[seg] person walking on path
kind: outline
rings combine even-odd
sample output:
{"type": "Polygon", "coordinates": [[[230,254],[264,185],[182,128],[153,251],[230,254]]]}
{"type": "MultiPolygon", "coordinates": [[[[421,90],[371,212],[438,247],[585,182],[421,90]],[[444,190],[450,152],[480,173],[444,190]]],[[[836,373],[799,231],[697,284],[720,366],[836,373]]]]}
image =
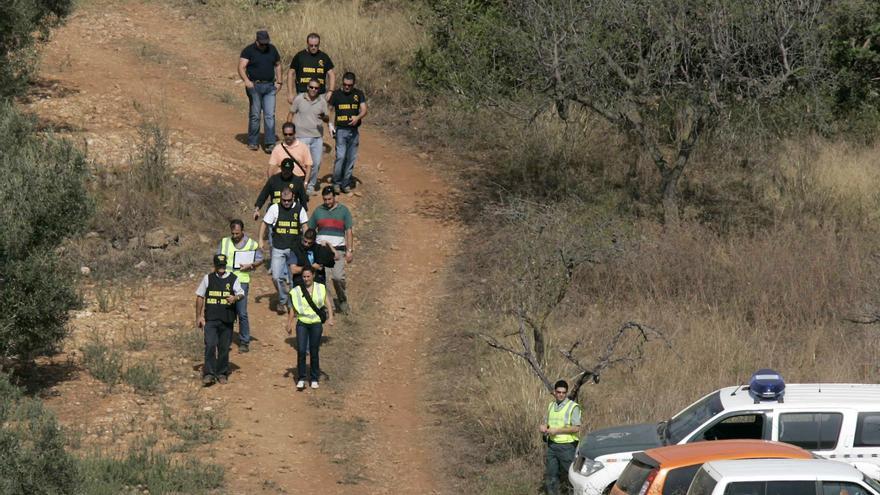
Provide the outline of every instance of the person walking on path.
{"type": "Polygon", "coordinates": [[[282,87],[280,64],[281,59],[278,51],[270,42],[268,31],[261,30],[256,32],[256,39],[254,43],[244,48],[241,52],[238,67],[238,75],[244,82],[249,102],[249,114],[247,143],[250,150],[257,150],[260,126],[260,118],[262,112],[264,128],[264,151],[269,154],[276,143],[275,128],[275,107],[276,93],[282,87]]]}
{"type": "Polygon", "coordinates": [[[271,260],[271,271],[278,293],[278,304],[275,308],[280,315],[286,313],[288,308],[288,293],[290,285],[290,266],[296,266],[296,260],[292,250],[300,241],[302,227],[308,220],[308,214],[299,203],[295,203],[293,192],[289,189],[284,189],[281,193],[280,203],[271,205],[267,211],[260,228],[259,239],[259,249],[264,250],[264,241],[267,228],[271,228],[272,237],[271,260]]]}
{"type": "Polygon", "coordinates": [[[320,50],[320,36],[316,33],[309,33],[307,37],[307,47],[296,54],[292,59],[287,73],[288,91],[288,103],[293,103],[297,94],[306,93],[310,79],[316,79],[320,86],[318,94],[324,94],[328,87],[331,91],[335,86],[335,76],[334,65],[330,57],[320,50]]]}
{"type": "Polygon", "coordinates": [[[302,269],[302,284],[294,286],[290,291],[292,310],[288,316],[286,330],[288,334],[292,333],[293,322],[296,321],[297,357],[297,390],[302,391],[305,387],[307,375],[312,389],[319,389],[320,369],[320,363],[319,354],[324,321],[330,326],[334,326],[334,315],[332,305],[327,305],[327,291],[325,285],[314,281],[314,274],[311,266],[306,265],[302,269]],[[308,351],[310,361],[308,376],[306,371],[306,355],[308,351]]]}
{"type": "Polygon", "coordinates": [[[235,309],[239,323],[239,334],[238,349],[241,354],[249,351],[249,344],[251,339],[248,312],[247,308],[250,278],[250,274],[263,263],[263,255],[257,242],[244,234],[244,225],[241,219],[233,219],[230,223],[230,236],[222,238],[216,254],[223,254],[226,258],[226,271],[235,274],[245,296],[235,303],[235,309]],[[253,260],[244,264],[235,258],[237,253],[244,253],[238,256],[253,256],[253,260]]]}
{"type": "Polygon", "coordinates": [[[281,161],[281,172],[268,178],[257,198],[254,207],[253,215],[254,221],[260,220],[260,211],[265,203],[269,200],[269,205],[280,203],[281,192],[286,189],[291,190],[298,203],[307,208],[307,197],[303,188],[303,176],[295,176],[293,170],[297,167],[293,159],[286,159],[281,161]]]}
{"type": "Polygon", "coordinates": [[[318,94],[321,88],[317,78],[312,78],[308,83],[307,92],[296,96],[291,107],[288,119],[293,121],[296,131],[296,139],[306,145],[310,151],[312,165],[306,184],[306,193],[310,196],[316,194],[316,186],[323,154],[323,123],[329,121],[329,110],[326,99],[318,94]]]}
{"type": "Polygon", "coordinates": [[[322,244],[316,242],[317,234],[316,230],[312,228],[307,228],[302,236],[302,242],[294,251],[299,269],[295,270],[292,282],[294,286],[301,283],[301,267],[308,265],[312,267],[314,275],[314,280],[319,283],[326,284],[326,275],[325,268],[332,268],[335,264],[336,252],[328,245],[326,241],[322,244]]]}
{"type": "Polygon", "coordinates": [[[548,445],[545,462],[545,490],[548,495],[555,495],[559,493],[559,481],[561,476],[565,476],[575,456],[578,443],[581,420],[581,406],[567,397],[568,391],[568,383],[564,380],[559,380],[554,385],[554,400],[549,403],[543,424],[539,428],[540,432],[546,436],[548,445]]]}
{"type": "Polygon", "coordinates": [[[333,91],[328,101],[329,105],[333,108],[335,116],[330,129],[336,140],[336,157],[334,166],[333,183],[336,192],[350,193],[352,175],[355,164],[359,142],[359,128],[367,112],[367,102],[365,94],[361,90],[354,87],[356,80],[355,74],[347,71],[342,77],[342,89],[333,91]]]}
{"type": "Polygon", "coordinates": [[[236,313],[234,305],[244,297],[244,292],[236,276],[226,270],[227,258],[222,253],[213,256],[213,272],[204,276],[196,291],[195,313],[197,327],[204,330],[205,356],[202,374],[203,386],[209,386],[217,382],[223,384],[227,383],[230,371],[229,364],[229,352],[232,334],[232,328],[236,313]]]}
{"type": "Polygon", "coordinates": [[[339,311],[347,314],[350,310],[347,300],[345,269],[347,263],[351,263],[353,259],[353,218],[348,208],[337,201],[337,194],[333,187],[327,185],[322,192],[323,204],[315,209],[309,221],[309,227],[317,230],[317,243],[329,246],[335,251],[335,263],[329,271],[338,304],[339,311]]]}
{"type": "Polygon", "coordinates": [[[296,131],[294,122],[285,122],[282,127],[283,140],[281,144],[273,149],[269,159],[266,176],[268,178],[279,172],[281,163],[286,159],[294,160],[293,175],[302,178],[303,182],[309,176],[309,172],[312,167],[312,156],[307,145],[296,137],[296,131]]]}

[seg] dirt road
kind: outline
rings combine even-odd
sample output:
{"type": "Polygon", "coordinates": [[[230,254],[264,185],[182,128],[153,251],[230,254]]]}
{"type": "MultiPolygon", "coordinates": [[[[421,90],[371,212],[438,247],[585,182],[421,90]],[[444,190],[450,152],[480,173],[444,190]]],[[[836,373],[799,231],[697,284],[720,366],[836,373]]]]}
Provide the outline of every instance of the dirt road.
{"type": "MultiPolygon", "coordinates": [[[[411,151],[368,123],[363,130],[357,175],[362,181],[358,196],[342,197],[360,223],[355,227],[358,249],[350,273],[354,315],[339,322],[322,350],[322,364],[329,377],[318,391],[294,392],[292,372],[296,358],[280,317],[269,311],[268,296],[273,290],[267,277],[257,277],[252,285],[250,312],[255,342],[250,353],[231,355],[236,370],[229,385],[202,389],[190,382],[183,387],[226,409],[231,424],[222,437],[200,454],[225,466],[231,493],[446,493],[449,488],[438,478],[431,417],[424,397],[430,382],[427,355],[441,331],[447,259],[454,251],[460,235],[456,222],[444,217],[439,199],[446,186],[411,151]]],[[[172,130],[172,154],[179,171],[194,176],[228,177],[230,187],[247,187],[254,195],[262,181],[267,155],[247,150],[240,140],[246,126],[243,88],[233,75],[237,52],[213,40],[195,19],[159,2],[105,3],[87,0],[54,36],[43,53],[42,75],[53,89],[29,105],[32,110],[70,136],[87,144],[91,155],[106,164],[125,160],[132,152],[137,123],[145,109],[162,111],[172,130]]],[[[144,289],[145,322],[191,319],[194,280],[150,284],[144,289]]],[[[49,401],[64,422],[86,422],[114,400],[89,391],[82,375],[58,387],[58,397],[49,401]]],[[[226,205],[230,216],[246,216],[247,207],[226,205]]],[[[214,243],[205,243],[205,270],[214,243]]],[[[331,156],[325,155],[322,173],[331,170],[331,156]]],[[[279,101],[279,122],[286,112],[279,101]]],[[[151,407],[139,401],[133,408],[151,407]]]]}

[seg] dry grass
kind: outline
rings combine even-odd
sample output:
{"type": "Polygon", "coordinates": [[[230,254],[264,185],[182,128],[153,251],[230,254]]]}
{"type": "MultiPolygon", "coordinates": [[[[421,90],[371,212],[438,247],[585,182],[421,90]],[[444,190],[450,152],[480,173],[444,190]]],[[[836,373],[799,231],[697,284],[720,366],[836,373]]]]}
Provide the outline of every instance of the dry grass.
{"type": "Polygon", "coordinates": [[[369,98],[379,98],[386,104],[410,104],[413,97],[413,86],[405,74],[417,48],[428,42],[424,29],[415,22],[415,14],[412,8],[395,8],[386,4],[367,6],[368,2],[359,0],[280,2],[271,7],[256,6],[251,2],[228,0],[207,0],[205,8],[211,12],[211,23],[216,24],[218,31],[236,47],[243,47],[253,42],[256,29],[267,29],[274,44],[282,55],[282,65],[285,73],[293,55],[305,47],[307,34],[315,32],[321,35],[321,49],[330,55],[336,67],[337,85],[341,83],[341,74],[346,71],[357,73],[359,86],[364,89],[369,98]]]}
{"type": "MultiPolygon", "coordinates": [[[[679,229],[664,229],[647,220],[618,231],[617,248],[599,264],[580,269],[567,299],[552,316],[547,368],[550,378],[573,376],[575,371],[557,352],[575,340],[584,341],[583,361],[592,362],[621,323],[633,319],[661,330],[672,341],[672,350],[659,343],[648,344],[646,359],[633,370],[617,369],[603,374],[600,384],[589,386],[583,393],[588,428],[664,419],[711,390],[744,381],[755,369],[772,366],[792,382],[876,382],[880,377],[874,360],[880,346],[871,329],[843,321],[879,296],[873,287],[879,266],[871,255],[879,245],[870,232],[781,223],[770,231],[718,233],[698,224],[685,224],[679,229]]],[[[480,344],[471,351],[473,381],[466,387],[473,400],[462,404],[465,420],[480,424],[469,433],[483,437],[490,460],[506,465],[530,458],[533,470],[518,471],[527,485],[539,481],[542,445],[536,427],[550,397],[522,360],[480,344]]],[[[516,322],[504,313],[504,302],[530,296],[518,284],[525,253],[571,242],[572,237],[583,238],[592,219],[581,218],[587,210],[570,200],[551,206],[537,206],[548,219],[543,233],[537,233],[532,216],[519,214],[520,223],[510,221],[511,216],[488,216],[482,220],[493,225],[492,234],[471,247],[477,252],[494,252],[479,270],[486,280],[474,286],[474,299],[485,302],[464,315],[463,331],[482,330],[502,337],[516,330],[516,322]],[[502,293],[493,297],[477,294],[502,293]]],[[[548,266],[546,273],[554,277],[556,267],[548,266]]],[[[516,345],[515,337],[506,337],[509,344],[516,345]]]]}

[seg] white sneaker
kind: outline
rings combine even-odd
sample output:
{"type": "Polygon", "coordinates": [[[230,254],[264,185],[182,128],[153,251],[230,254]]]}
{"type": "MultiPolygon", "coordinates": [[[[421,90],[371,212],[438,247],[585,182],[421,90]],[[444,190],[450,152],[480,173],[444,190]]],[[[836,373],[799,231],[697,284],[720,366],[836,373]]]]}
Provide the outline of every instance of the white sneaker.
{"type": "Polygon", "coordinates": [[[303,380],[299,380],[296,385],[297,390],[303,390],[305,387],[305,381],[303,380]]]}
{"type": "Polygon", "coordinates": [[[312,389],[318,389],[319,387],[319,383],[316,381],[312,381],[310,385],[312,389]]]}

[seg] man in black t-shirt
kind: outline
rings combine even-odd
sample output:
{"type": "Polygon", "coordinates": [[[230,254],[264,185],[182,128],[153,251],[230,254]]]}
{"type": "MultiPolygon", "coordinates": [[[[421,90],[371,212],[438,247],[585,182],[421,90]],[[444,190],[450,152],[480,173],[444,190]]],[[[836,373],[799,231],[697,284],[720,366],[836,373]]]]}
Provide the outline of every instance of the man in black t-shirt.
{"type": "Polygon", "coordinates": [[[331,92],[335,84],[335,78],[334,65],[330,57],[319,49],[320,43],[320,36],[316,33],[310,33],[307,37],[307,48],[299,52],[292,58],[287,76],[288,88],[288,103],[292,104],[297,94],[307,93],[308,82],[312,79],[317,79],[320,85],[319,94],[324,94],[328,87],[331,92]]]}
{"type": "Polygon", "coordinates": [[[328,101],[335,115],[330,124],[331,132],[336,140],[336,157],[333,176],[333,186],[336,193],[343,192],[350,193],[352,175],[355,163],[359,141],[359,134],[358,130],[367,112],[367,102],[364,92],[354,87],[356,76],[351,72],[346,72],[342,79],[342,89],[333,91],[328,101]]]}
{"type": "Polygon", "coordinates": [[[250,105],[248,129],[248,149],[257,150],[260,126],[260,117],[262,112],[264,127],[264,151],[269,154],[276,143],[275,128],[275,105],[276,93],[282,86],[280,63],[280,56],[276,48],[272,45],[267,31],[262,30],[256,32],[256,42],[242,49],[238,67],[238,74],[244,82],[250,105]]]}
{"type": "Polygon", "coordinates": [[[254,221],[259,220],[261,209],[268,199],[270,205],[280,203],[281,193],[284,189],[288,189],[292,190],[297,202],[307,209],[307,205],[308,197],[305,192],[304,187],[304,177],[293,175],[293,168],[295,164],[293,159],[287,158],[282,161],[281,166],[281,172],[272,176],[267,180],[257,198],[254,209],[254,221]]]}

